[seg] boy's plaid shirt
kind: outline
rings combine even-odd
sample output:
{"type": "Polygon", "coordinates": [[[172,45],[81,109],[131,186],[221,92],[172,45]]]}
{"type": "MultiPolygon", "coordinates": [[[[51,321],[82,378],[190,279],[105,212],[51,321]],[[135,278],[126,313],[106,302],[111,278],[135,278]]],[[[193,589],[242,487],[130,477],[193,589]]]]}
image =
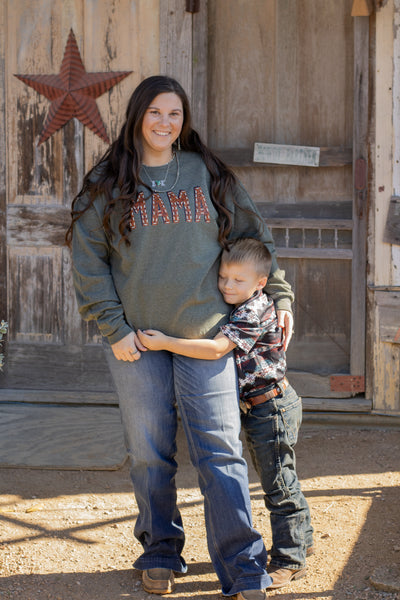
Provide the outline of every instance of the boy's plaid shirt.
{"type": "Polygon", "coordinates": [[[221,327],[221,332],[237,345],[235,352],[235,358],[238,372],[240,395],[241,399],[261,394],[271,388],[285,376],[287,366],[285,353],[282,346],[283,330],[279,328],[274,303],[264,292],[258,291],[247,301],[234,309],[231,314],[229,323],[221,327]]]}

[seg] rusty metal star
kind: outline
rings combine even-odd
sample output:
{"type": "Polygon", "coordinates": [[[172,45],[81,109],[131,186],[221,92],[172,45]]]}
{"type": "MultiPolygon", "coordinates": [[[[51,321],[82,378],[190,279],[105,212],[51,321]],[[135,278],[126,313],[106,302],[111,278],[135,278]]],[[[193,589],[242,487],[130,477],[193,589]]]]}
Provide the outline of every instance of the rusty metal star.
{"type": "Polygon", "coordinates": [[[74,33],[71,28],[68,38],[59,74],[27,75],[15,74],[16,77],[51,101],[48,114],[39,139],[38,144],[42,143],[74,117],[88,127],[104,141],[108,144],[110,143],[106,130],[95,100],[130,74],[133,71],[100,72],[90,73],[85,70],[74,33]]]}

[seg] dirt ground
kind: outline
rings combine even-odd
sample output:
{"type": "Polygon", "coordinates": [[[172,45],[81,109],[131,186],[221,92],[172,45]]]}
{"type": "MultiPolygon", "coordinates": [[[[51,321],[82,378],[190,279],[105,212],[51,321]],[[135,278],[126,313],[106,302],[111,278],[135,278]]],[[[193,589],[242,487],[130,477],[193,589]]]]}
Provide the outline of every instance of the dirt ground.
{"type": "MultiPolygon", "coordinates": [[[[0,468],[0,600],[146,600],[153,597],[141,590],[140,573],[132,568],[132,563],[141,550],[132,533],[137,510],[129,478],[129,468],[127,464],[117,471],[76,471],[0,468]]],[[[283,600],[393,600],[400,597],[387,571],[400,564],[400,430],[396,429],[329,428],[315,424],[304,424],[297,448],[298,470],[304,492],[310,504],[315,534],[316,554],[308,558],[308,575],[282,590],[271,591],[268,595],[283,600]],[[378,589],[371,584],[371,575],[378,589]]],[[[178,448],[179,476],[179,502],[187,537],[184,555],[189,567],[186,575],[177,577],[176,591],[170,596],[171,600],[188,598],[209,600],[223,597],[208,555],[205,538],[202,498],[197,485],[196,475],[189,462],[185,442],[180,431],[178,448]]],[[[249,467],[250,484],[254,523],[263,535],[268,549],[271,540],[268,512],[264,509],[262,491],[253,470],[249,467]]]]}

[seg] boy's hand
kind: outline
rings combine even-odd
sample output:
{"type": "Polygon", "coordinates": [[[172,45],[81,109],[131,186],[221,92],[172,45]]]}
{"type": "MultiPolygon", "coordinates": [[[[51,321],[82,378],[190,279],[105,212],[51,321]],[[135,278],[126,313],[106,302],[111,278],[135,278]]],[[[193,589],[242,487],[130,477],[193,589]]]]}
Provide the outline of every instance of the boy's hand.
{"type": "Polygon", "coordinates": [[[161,332],[157,330],[148,329],[144,331],[137,330],[137,334],[141,343],[149,350],[166,350],[167,336],[161,332]]]}
{"type": "Polygon", "coordinates": [[[293,316],[290,311],[282,310],[277,310],[278,324],[283,330],[283,346],[285,351],[286,351],[292,336],[293,332],[293,316]]]}

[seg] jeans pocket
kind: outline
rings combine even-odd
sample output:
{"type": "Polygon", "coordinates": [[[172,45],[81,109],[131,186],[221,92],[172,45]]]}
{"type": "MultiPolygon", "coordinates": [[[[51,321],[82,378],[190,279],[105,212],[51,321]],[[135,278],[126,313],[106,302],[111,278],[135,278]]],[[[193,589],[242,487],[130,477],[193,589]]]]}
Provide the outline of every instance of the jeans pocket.
{"type": "Polygon", "coordinates": [[[295,392],[291,393],[292,390],[287,390],[290,392],[284,395],[282,401],[278,404],[283,426],[285,429],[289,445],[294,446],[297,442],[299,429],[302,421],[302,400],[295,392]]]}

